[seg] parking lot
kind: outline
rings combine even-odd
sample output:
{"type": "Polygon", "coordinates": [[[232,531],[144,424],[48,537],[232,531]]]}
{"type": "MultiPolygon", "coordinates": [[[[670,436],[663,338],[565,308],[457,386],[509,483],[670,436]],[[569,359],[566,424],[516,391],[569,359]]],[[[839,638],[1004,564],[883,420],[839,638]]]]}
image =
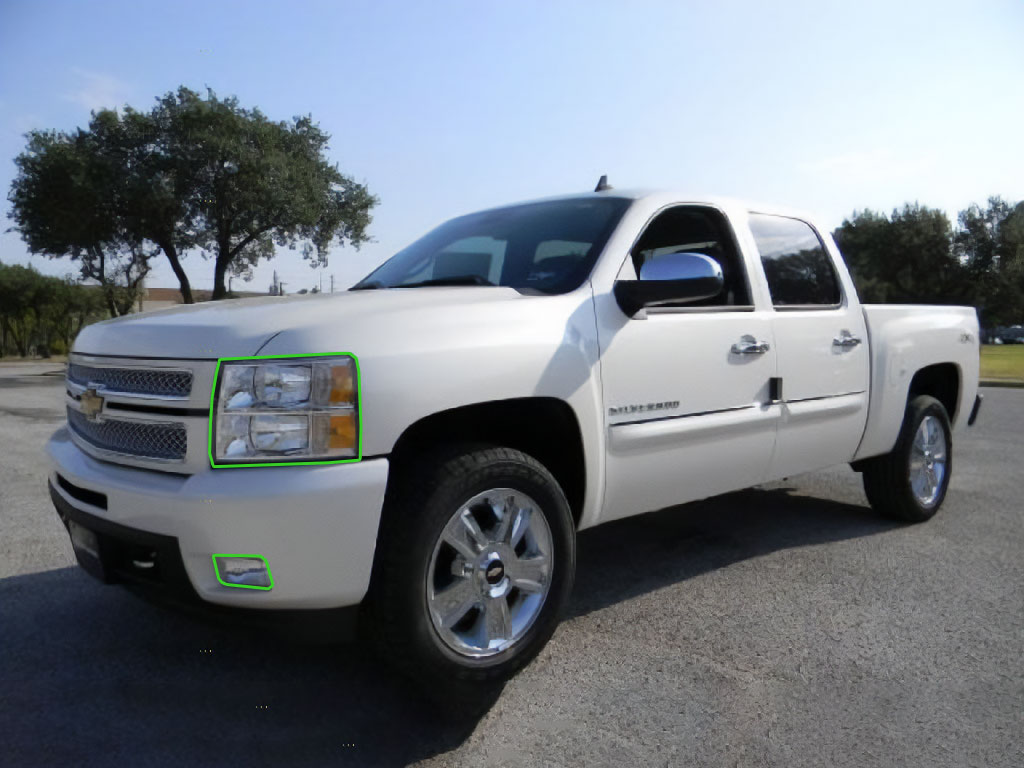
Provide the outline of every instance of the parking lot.
{"type": "Polygon", "coordinates": [[[901,526],[877,518],[866,505],[857,475],[845,467],[605,526],[580,534],[578,580],[569,615],[544,652],[481,713],[450,715],[353,647],[294,643],[258,631],[206,625],[150,605],[119,588],[101,586],[75,566],[69,543],[45,492],[44,440],[62,419],[62,378],[44,373],[55,366],[0,364],[0,765],[386,765],[416,763],[425,765],[1024,766],[1024,526],[1020,491],[1024,468],[1024,390],[988,389],[978,426],[957,438],[952,485],[943,511],[927,525],[901,526]]]}

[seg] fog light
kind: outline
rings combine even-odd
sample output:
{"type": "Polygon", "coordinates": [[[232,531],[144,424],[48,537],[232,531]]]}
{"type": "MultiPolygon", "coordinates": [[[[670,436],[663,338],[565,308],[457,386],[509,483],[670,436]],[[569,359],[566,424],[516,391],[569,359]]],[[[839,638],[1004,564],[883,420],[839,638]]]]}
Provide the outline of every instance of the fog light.
{"type": "Polygon", "coordinates": [[[260,555],[246,554],[214,554],[212,557],[218,582],[224,586],[266,590],[270,590],[273,586],[273,578],[266,558],[260,555]]]}

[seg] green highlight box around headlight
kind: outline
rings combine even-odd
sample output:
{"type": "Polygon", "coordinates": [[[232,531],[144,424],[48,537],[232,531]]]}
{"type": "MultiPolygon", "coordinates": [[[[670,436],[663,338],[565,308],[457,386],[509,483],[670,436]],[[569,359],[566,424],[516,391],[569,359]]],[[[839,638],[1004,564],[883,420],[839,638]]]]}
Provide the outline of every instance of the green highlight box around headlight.
{"type": "Polygon", "coordinates": [[[351,352],[324,352],[319,353],[247,356],[218,358],[211,389],[208,434],[208,454],[212,468],[234,468],[298,466],[353,463],[362,460],[363,426],[361,402],[361,375],[358,357],[351,352]],[[357,425],[356,456],[338,459],[303,461],[277,461],[253,463],[216,463],[214,433],[216,399],[219,383],[222,363],[227,362],[257,360],[280,360],[316,357],[349,357],[353,362],[355,377],[355,409],[357,425]]]}
{"type": "Polygon", "coordinates": [[[274,580],[268,563],[266,557],[258,554],[240,554],[216,553],[211,556],[213,562],[215,575],[219,583],[224,586],[235,588],[253,589],[263,591],[268,591],[272,589],[274,584],[274,580]],[[261,560],[264,564],[267,576],[269,582],[269,586],[237,584],[226,582],[220,577],[220,568],[217,561],[218,558],[241,558],[253,560],[261,560]]]}

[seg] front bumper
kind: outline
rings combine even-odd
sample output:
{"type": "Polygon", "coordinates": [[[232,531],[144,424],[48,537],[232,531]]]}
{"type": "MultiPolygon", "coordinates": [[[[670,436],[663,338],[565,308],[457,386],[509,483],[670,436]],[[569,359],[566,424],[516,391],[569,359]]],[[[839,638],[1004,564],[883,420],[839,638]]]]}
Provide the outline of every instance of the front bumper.
{"type": "Polygon", "coordinates": [[[160,586],[174,598],[194,596],[205,603],[242,608],[279,609],[328,609],[355,605],[363,599],[368,588],[388,472],[388,460],[376,459],[337,465],[220,469],[182,476],[125,467],[93,459],[73,444],[65,427],[53,434],[46,448],[55,466],[49,481],[54,502],[65,521],[80,512],[77,522],[101,536],[101,565],[86,563],[96,575],[111,580],[146,582],[147,573],[134,573],[131,562],[142,548],[157,552],[160,573],[169,575],[160,586]],[[218,583],[210,555],[217,553],[261,554],[266,558],[275,579],[272,591],[234,588],[218,583]]]}

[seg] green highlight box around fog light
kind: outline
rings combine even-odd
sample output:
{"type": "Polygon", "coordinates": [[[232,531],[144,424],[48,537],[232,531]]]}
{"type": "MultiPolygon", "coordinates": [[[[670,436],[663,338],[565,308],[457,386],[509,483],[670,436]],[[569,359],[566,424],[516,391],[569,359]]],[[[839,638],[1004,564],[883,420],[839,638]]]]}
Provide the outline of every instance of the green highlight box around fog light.
{"type": "Polygon", "coordinates": [[[274,582],[271,570],[267,561],[266,557],[258,554],[238,554],[216,553],[211,556],[213,562],[215,575],[219,583],[224,586],[235,588],[253,589],[263,591],[268,591],[273,588],[274,582]],[[263,562],[266,570],[269,586],[265,586],[238,584],[226,582],[220,577],[220,570],[217,560],[219,558],[234,558],[257,559],[263,562]]]}
{"type": "Polygon", "coordinates": [[[324,352],[318,353],[244,356],[218,358],[211,389],[208,434],[208,455],[211,467],[216,469],[233,468],[295,466],[353,463],[361,461],[363,444],[363,426],[361,390],[361,375],[358,357],[351,352],[324,352]],[[215,456],[214,427],[216,414],[215,409],[222,363],[227,362],[255,360],[280,360],[317,357],[348,357],[353,361],[355,390],[356,438],[356,456],[339,459],[296,461],[276,461],[245,463],[223,462],[217,464],[215,456]]]}

